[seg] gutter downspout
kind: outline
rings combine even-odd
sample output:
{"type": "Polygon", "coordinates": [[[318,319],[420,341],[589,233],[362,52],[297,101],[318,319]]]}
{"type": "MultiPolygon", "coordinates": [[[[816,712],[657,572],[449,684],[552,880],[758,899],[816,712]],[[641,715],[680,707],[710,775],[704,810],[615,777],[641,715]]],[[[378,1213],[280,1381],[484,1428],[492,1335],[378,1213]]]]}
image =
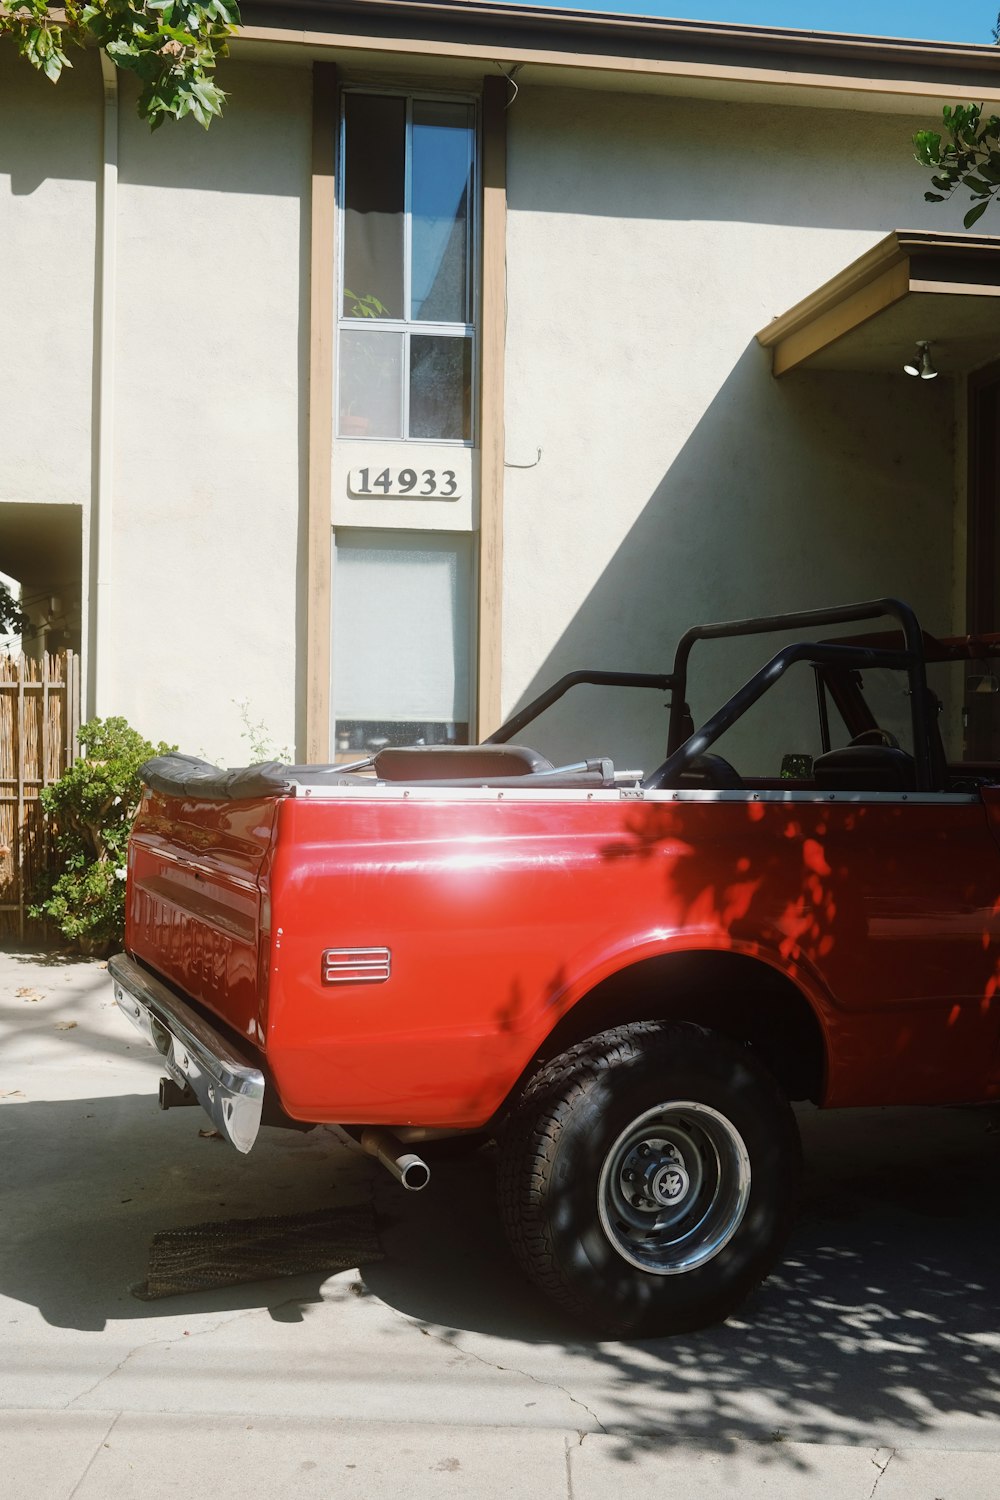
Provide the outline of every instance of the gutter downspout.
{"type": "Polygon", "coordinates": [[[87,718],[111,711],[111,627],[112,529],[114,490],[114,436],[116,245],[119,115],[118,77],[116,67],[102,50],[100,55],[103,89],[102,175],[100,185],[100,215],[96,253],[96,295],[94,381],[94,469],[90,525],[90,564],[91,586],[87,672],[87,718]]]}

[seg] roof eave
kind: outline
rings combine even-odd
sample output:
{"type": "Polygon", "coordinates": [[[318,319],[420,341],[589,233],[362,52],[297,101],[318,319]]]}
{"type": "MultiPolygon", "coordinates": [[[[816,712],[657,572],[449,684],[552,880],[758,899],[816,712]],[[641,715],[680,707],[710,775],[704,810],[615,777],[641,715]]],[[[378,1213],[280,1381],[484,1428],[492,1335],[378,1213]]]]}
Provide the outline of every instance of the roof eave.
{"type": "Polygon", "coordinates": [[[244,34],[256,40],[290,41],[364,51],[445,52],[470,58],[625,72],[699,71],[723,77],[729,72],[844,87],[856,82],[881,83],[930,96],[1000,98],[1000,52],[995,47],[612,14],[476,0],[243,0],[244,34]]]}

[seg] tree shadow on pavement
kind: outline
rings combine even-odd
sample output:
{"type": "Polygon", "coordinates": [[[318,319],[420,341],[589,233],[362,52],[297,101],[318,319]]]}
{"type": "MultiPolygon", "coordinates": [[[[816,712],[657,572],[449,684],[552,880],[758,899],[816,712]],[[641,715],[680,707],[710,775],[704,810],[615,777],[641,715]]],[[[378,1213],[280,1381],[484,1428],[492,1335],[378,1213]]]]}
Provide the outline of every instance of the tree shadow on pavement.
{"type": "Polygon", "coordinates": [[[1000,1138],[989,1110],[864,1110],[825,1115],[808,1109],[800,1114],[807,1164],[799,1219],[778,1269],[728,1324],[691,1335],[626,1343],[594,1343],[534,1304],[504,1253],[496,1214],[480,1183],[467,1192],[451,1167],[416,1204],[402,1206],[396,1228],[385,1236],[388,1259],[363,1273],[370,1289],[391,1305],[465,1347],[460,1330],[562,1343],[584,1364],[604,1395],[596,1408],[607,1431],[656,1434],[663,1441],[724,1448],[739,1440],[847,1443],[888,1440],[886,1434],[927,1442],[946,1427],[969,1446],[987,1446],[986,1428],[1000,1417],[1000,1268],[996,1249],[1000,1232],[1000,1138]]]}
{"type": "Polygon", "coordinates": [[[798,1462],[780,1440],[835,1443],[902,1442],[988,1448],[990,1426],[1000,1418],[1000,1271],[996,1250],[1000,1229],[1000,1138],[989,1110],[891,1110],[802,1115],[807,1171],[801,1213],[779,1269],[727,1325],[676,1338],[618,1343],[591,1340],[525,1284],[507,1252],[494,1203],[489,1152],[461,1160],[432,1160],[432,1182],[423,1193],[405,1193],[382,1169],[321,1128],[309,1134],[266,1130],[250,1158],[198,1135],[200,1111],[158,1112],[153,1098],[129,1095],[114,1098],[7,1103],[0,1110],[0,1159],[6,1210],[0,1222],[0,1295],[34,1307],[55,1326],[99,1332],[114,1322],[266,1307],[277,1321],[297,1321],[322,1295],[319,1274],[143,1303],[129,1289],[143,1278],[149,1242],[157,1231],[219,1218],[288,1213],[374,1199],[386,1259],[361,1269],[375,1317],[380,1303],[457,1350],[562,1389],[568,1361],[575,1391],[607,1432],[622,1436],[621,1459],[637,1456],[637,1435],[720,1451],[748,1439],[771,1444],[775,1462],[798,1462]]]}
{"type": "Polygon", "coordinates": [[[96,971],[106,971],[106,961],[97,959],[88,959],[81,956],[80,952],[72,948],[50,948],[28,949],[12,943],[0,943],[0,954],[11,961],[27,966],[39,966],[49,968],[64,968],[78,970],[82,967],[91,967],[96,971]]]}

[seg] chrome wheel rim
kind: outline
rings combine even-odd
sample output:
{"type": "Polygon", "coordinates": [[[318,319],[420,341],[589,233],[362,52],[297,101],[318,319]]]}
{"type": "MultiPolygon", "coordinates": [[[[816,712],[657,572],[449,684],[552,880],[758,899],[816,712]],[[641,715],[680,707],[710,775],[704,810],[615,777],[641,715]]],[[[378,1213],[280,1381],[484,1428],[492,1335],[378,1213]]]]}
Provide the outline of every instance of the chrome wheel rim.
{"type": "Polygon", "coordinates": [[[731,1121],[710,1106],[692,1101],[674,1101],[657,1105],[632,1121],[613,1143],[604,1160],[597,1189],[600,1221],[610,1244],[628,1263],[655,1275],[674,1275],[690,1272],[715,1257],[733,1237],[744,1217],[750,1195],[751,1175],[749,1155],[741,1135],[731,1121]]]}

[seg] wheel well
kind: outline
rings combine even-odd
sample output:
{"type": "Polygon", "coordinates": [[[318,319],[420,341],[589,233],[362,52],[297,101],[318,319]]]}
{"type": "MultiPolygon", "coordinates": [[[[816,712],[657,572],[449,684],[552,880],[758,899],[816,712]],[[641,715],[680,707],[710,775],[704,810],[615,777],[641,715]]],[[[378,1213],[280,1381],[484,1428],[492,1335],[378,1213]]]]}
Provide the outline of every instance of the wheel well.
{"type": "Polygon", "coordinates": [[[811,1006],[794,982],[767,964],[744,955],[722,952],[703,951],[669,955],[642,961],[603,980],[566,1014],[547,1038],[540,1056],[548,1059],[586,1037],[615,1026],[641,1020],[690,1021],[749,1045],[777,1080],[788,1098],[819,1101],[825,1084],[826,1050],[822,1028],[811,1006]]]}

